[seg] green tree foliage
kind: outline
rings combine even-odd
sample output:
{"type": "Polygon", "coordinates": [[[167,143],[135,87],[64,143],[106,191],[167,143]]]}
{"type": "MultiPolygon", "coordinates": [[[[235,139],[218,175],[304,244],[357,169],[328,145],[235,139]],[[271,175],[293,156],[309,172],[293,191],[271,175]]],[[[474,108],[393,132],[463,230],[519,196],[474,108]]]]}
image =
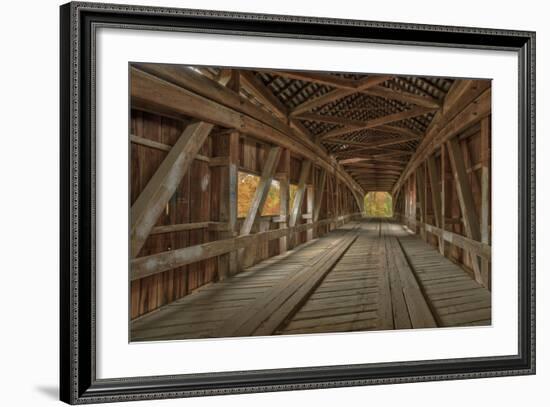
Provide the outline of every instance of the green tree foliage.
{"type": "Polygon", "coordinates": [[[367,216],[372,217],[392,217],[392,198],[390,193],[384,192],[370,192],[366,194],[364,199],[367,216]]]}

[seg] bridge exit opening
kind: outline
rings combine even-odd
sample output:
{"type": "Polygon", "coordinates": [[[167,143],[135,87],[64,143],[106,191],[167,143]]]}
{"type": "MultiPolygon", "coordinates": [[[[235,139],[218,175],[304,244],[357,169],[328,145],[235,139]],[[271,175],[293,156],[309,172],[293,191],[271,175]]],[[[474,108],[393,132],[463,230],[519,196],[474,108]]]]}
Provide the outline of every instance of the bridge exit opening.
{"type": "Polygon", "coordinates": [[[364,200],[365,204],[365,210],[368,217],[379,217],[388,218],[393,216],[392,196],[390,193],[377,191],[378,192],[368,192],[365,196],[364,200]]]}

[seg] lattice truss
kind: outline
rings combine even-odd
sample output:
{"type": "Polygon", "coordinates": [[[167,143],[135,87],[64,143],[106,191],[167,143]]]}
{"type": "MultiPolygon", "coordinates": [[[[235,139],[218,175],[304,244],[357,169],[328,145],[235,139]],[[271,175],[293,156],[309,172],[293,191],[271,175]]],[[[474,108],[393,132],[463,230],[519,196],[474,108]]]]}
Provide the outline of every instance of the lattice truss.
{"type": "MultiPolygon", "coordinates": [[[[267,70],[239,70],[239,93],[250,101],[291,124],[297,133],[321,144],[365,190],[390,191],[417,147],[450,88],[453,83],[452,79],[436,77],[398,76],[267,70]]],[[[200,72],[214,79],[234,71],[214,68],[199,68],[200,72]]]]}

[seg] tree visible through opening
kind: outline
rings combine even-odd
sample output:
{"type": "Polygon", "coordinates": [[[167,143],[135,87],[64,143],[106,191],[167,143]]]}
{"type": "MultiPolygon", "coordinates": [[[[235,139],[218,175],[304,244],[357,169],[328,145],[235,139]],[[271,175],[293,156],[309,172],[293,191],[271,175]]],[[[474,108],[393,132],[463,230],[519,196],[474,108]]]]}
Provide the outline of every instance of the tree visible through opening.
{"type": "Polygon", "coordinates": [[[367,216],[372,217],[393,217],[392,204],[392,197],[390,193],[386,192],[368,192],[365,196],[364,200],[365,204],[365,208],[367,216]]]}

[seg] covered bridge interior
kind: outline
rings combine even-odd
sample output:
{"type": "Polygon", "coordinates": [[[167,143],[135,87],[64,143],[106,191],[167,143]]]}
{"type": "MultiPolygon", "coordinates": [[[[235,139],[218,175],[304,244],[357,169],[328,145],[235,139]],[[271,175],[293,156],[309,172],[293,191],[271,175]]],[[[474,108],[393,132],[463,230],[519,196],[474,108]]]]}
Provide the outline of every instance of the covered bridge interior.
{"type": "Polygon", "coordinates": [[[411,76],[220,68],[139,63],[130,66],[131,110],[130,339],[134,341],[388,329],[424,328],[491,324],[491,214],[490,149],[491,81],[411,76]],[[372,218],[365,210],[365,195],[374,191],[391,193],[393,214],[390,218],[372,218]],[[246,205],[240,202],[245,175],[255,181],[246,205]],[[276,194],[276,206],[266,203],[276,194]]]}

